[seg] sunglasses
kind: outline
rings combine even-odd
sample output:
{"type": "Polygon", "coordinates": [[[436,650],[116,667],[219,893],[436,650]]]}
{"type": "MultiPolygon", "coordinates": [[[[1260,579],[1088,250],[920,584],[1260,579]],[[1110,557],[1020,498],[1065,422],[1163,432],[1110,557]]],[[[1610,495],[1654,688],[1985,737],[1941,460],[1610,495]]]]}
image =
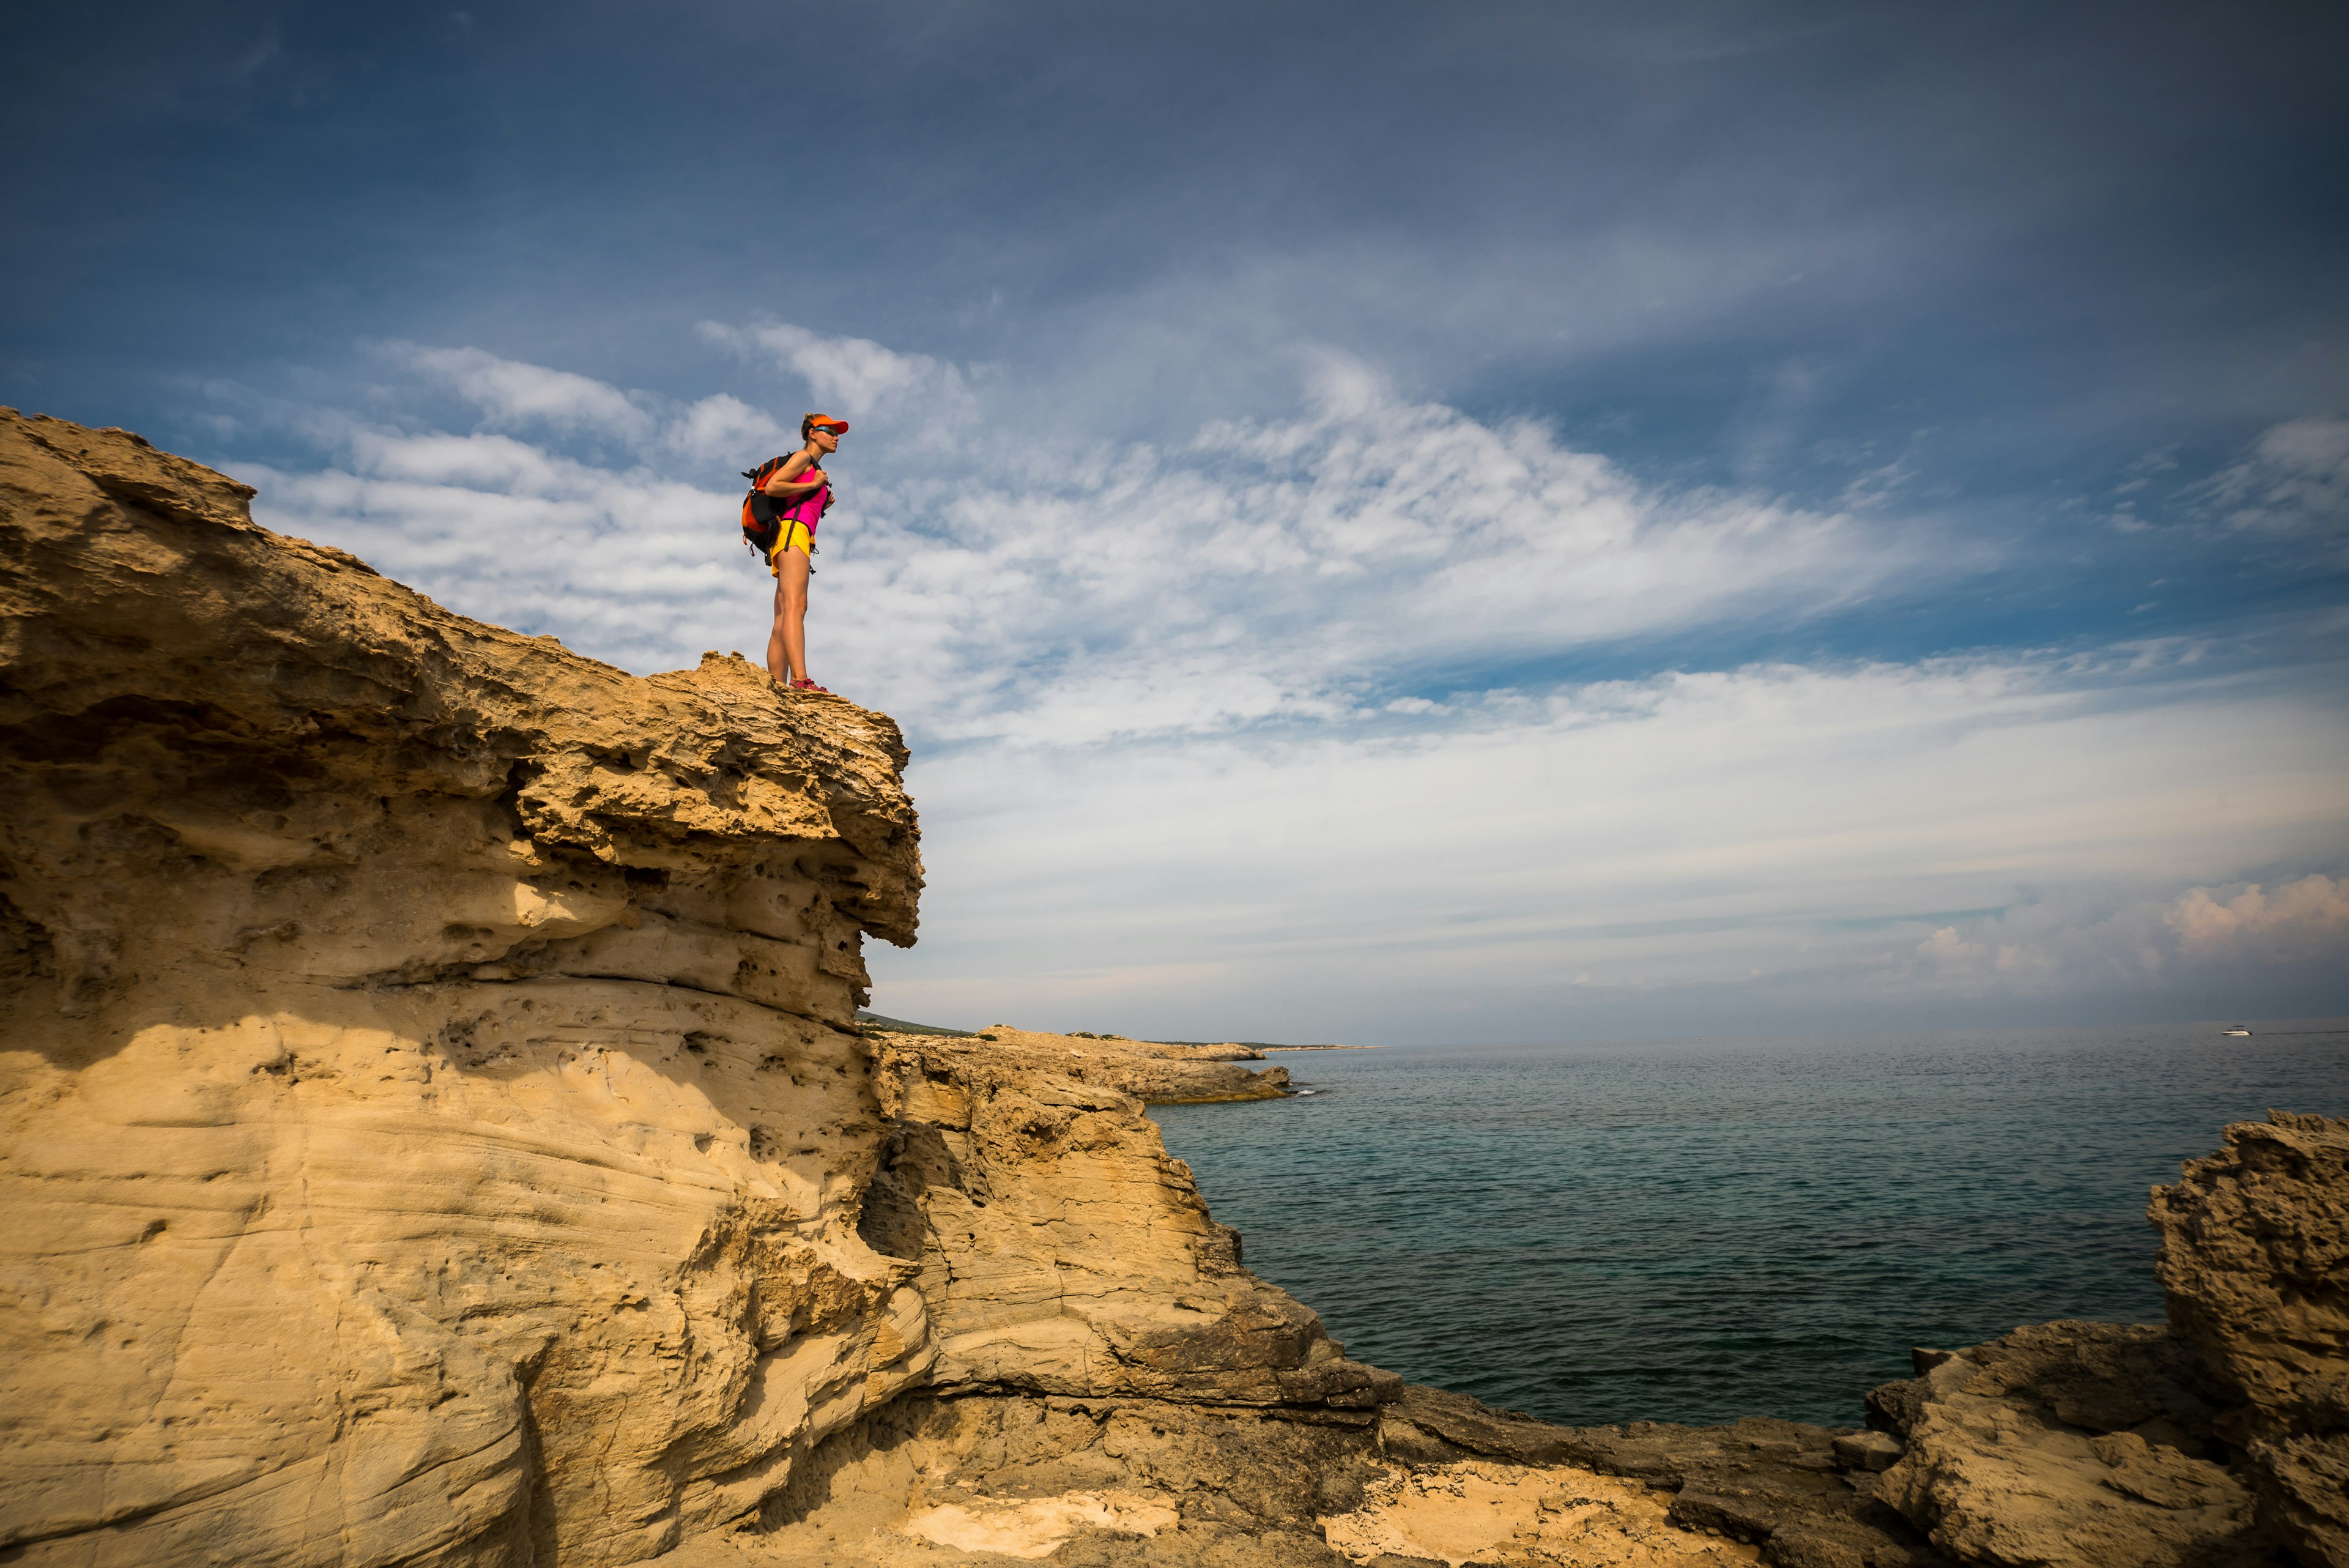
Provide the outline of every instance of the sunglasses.
{"type": "Polygon", "coordinates": [[[844,432],[844,427],[839,427],[819,424],[810,427],[812,434],[823,434],[837,437],[844,432]]]}

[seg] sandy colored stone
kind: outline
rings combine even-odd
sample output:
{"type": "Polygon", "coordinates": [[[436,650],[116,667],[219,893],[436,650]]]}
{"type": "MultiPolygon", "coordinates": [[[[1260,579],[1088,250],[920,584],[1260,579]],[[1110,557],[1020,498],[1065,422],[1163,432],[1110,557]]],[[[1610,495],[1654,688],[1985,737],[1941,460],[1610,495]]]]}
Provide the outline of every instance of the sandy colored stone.
{"type": "Polygon", "coordinates": [[[2209,1430],[2212,1407],[2197,1384],[2197,1368],[2189,1350],[2159,1326],[2062,1322],[2023,1329],[1959,1354],[1937,1354],[1922,1377],[1870,1397],[1899,1427],[1906,1450],[1877,1487],[1877,1496],[1907,1515],[1942,1550],[1964,1562],[2034,1568],[2088,1568],[2115,1563],[2175,1568],[2255,1560],[2251,1492],[2209,1430]]]}
{"type": "Polygon", "coordinates": [[[1081,1532],[1151,1539],[1179,1522],[1177,1511],[1153,1497],[1133,1492],[1083,1490],[1050,1497],[936,1504],[915,1511],[895,1527],[898,1533],[968,1553],[1031,1558],[1048,1557],[1081,1532]]]}
{"type": "Polygon", "coordinates": [[[828,1439],[771,1503],[758,1530],[699,1537],[666,1562],[677,1568],[908,1568],[1032,1561],[1040,1550],[1057,1564],[1108,1568],[1345,1568],[1322,1539],[1319,1516],[1352,1508],[1384,1468],[1376,1452],[1376,1420],[1369,1412],[1224,1408],[1166,1401],[914,1393],[864,1417],[828,1439]]]}
{"type": "Polygon", "coordinates": [[[1968,1349],[1870,1398],[1900,1441],[1755,1417],[1720,1428],[1558,1428],[1349,1361],[1307,1306],[1254,1277],[1141,1108],[1144,1101],[1268,1097],[1287,1081],[1249,1052],[992,1029],[981,1039],[863,1031],[863,938],[911,940],[922,869],[895,726],[838,698],[782,694],[739,657],[646,680],[447,612],[340,553],[257,529],[243,486],[129,436],[0,412],[0,1557],[36,1564],[598,1565],[924,1568],[1050,1559],[1069,1568],[1402,1568],[1431,1562],[1769,1563],[1786,1568],[2267,1563],[2251,1512],[2309,1563],[2341,1563],[2349,1396],[2343,1355],[2344,1124],[2277,1113],[2155,1198],[2174,1330],[2057,1323],[1968,1349]]]}
{"type": "Polygon", "coordinates": [[[2271,1110],[2269,1122],[2230,1125],[2220,1152],[2188,1164],[2178,1184],[2153,1191],[2149,1214],[2163,1238],[2158,1264],[2174,1331],[2195,1348],[2221,1390],[2242,1407],[2222,1428],[2246,1451],[2260,1495],[2261,1524],[2311,1564],[2349,1565],[2349,1120],[2271,1110]]]}
{"type": "Polygon", "coordinates": [[[2045,1418],[2029,1407],[1960,1388],[1930,1405],[1909,1438],[1907,1455],[1885,1475],[1879,1494],[1924,1527],[1936,1546],[1967,1562],[2034,1568],[2098,1568],[2116,1563],[2169,1568],[2216,1562],[2244,1535],[2252,1519],[2251,1493],[2225,1467],[2127,1432],[2092,1436],[2045,1418]]]}
{"type": "Polygon", "coordinates": [[[1401,1389],[1394,1376],[1347,1360],[1309,1309],[1242,1269],[1237,1233],[1213,1220],[1184,1162],[1170,1158],[1139,1099],[1118,1085],[1126,1072],[1116,1049],[1071,1053],[1054,1036],[1002,1032],[999,1039],[885,1035],[875,1081],[893,1129],[864,1210],[864,1236],[880,1251],[915,1264],[939,1352],[932,1384],[1075,1396],[1123,1394],[1225,1403],[1373,1405],[1401,1389]]]}
{"type": "Polygon", "coordinates": [[[1345,1361],[1309,1310],[1250,1276],[1127,1089],[1275,1094],[1285,1072],[1046,1035],[908,1052],[858,1030],[864,936],[912,940],[921,863],[895,726],[838,698],[783,694],[739,657],[644,680],[439,607],[347,556],[253,525],[247,488],[126,434],[0,412],[0,1427],[12,1463],[0,1504],[0,1549],[23,1563],[631,1563],[761,1512],[826,1437],[922,1383],[1312,1405],[1372,1401],[1396,1380],[1345,1361]],[[890,1253],[866,1241],[912,1174],[947,1159],[909,1199],[931,1241],[890,1253]]]}
{"type": "Polygon", "coordinates": [[[792,1455],[923,1374],[935,1354],[912,1268],[872,1251],[854,1226],[884,1132],[853,1010],[863,998],[862,935],[911,939],[920,862],[895,725],[839,700],[784,699],[739,659],[642,680],[535,639],[457,618],[342,555],[254,527],[243,487],[126,435],[5,414],[0,422],[0,1427],[11,1460],[0,1537],[23,1563],[628,1563],[756,1506],[792,1455]]]}
{"type": "MultiPolygon", "coordinates": [[[[1346,1568],[1350,1564],[1473,1563],[1674,1565],[1840,1562],[1799,1556],[1772,1559],[1767,1549],[1671,1521],[1671,1492],[1574,1466],[1525,1466],[1487,1459],[1419,1465],[1389,1455],[1371,1414],[1220,1408],[1144,1399],[1098,1400],[915,1394],[831,1438],[777,1501],[763,1531],[701,1538],[672,1559],[678,1568],[927,1568],[1048,1555],[1053,1563],[1113,1568],[1346,1568]]],[[[1896,1554],[1851,1562],[1905,1563],[1896,1554]]]]}
{"type": "Polygon", "coordinates": [[[1060,1034],[997,1025],[977,1035],[895,1034],[868,1026],[867,1033],[892,1042],[898,1049],[936,1052],[941,1059],[962,1058],[989,1063],[998,1075],[1068,1077],[1077,1082],[1112,1086],[1147,1104],[1205,1104],[1278,1098],[1287,1093],[1290,1075],[1285,1067],[1247,1068],[1240,1062],[1263,1060],[1261,1054],[1247,1047],[1169,1044],[1112,1037],[1060,1034]]]}
{"type": "Polygon", "coordinates": [[[1526,1468],[1466,1460],[1432,1469],[1394,1472],[1370,1485],[1359,1509],[1321,1521],[1329,1544],[1356,1565],[1391,1557],[1462,1564],[1557,1564],[1582,1568],[1692,1568],[1761,1563],[1757,1547],[1679,1528],[1668,1521],[1668,1503],[1643,1487],[1568,1467],[1526,1468]]]}

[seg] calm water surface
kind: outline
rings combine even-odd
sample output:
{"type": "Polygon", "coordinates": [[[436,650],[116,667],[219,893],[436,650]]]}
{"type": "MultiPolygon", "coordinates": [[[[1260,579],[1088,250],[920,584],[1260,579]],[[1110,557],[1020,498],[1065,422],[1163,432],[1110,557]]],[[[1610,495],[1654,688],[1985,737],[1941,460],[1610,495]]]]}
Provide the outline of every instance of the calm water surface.
{"type": "Polygon", "coordinates": [[[2261,1023],[2251,1039],[2220,1039],[2210,1025],[1303,1053],[1276,1056],[1311,1094],[1275,1103],[1154,1108],[1171,1152],[1189,1161],[1217,1218],[1244,1232],[1247,1264],[1312,1305],[1355,1357],[1555,1421],[1583,1424],[1651,1418],[1708,1424],[1754,1413],[1856,1425],[1865,1388],[1907,1373],[1909,1345],[1972,1344],[2021,1324],[2070,1316],[2153,1323],[2162,1316],[2146,1191],[2219,1145],[2221,1126],[2281,1108],[2349,1116],[2349,1021],[2261,1023]]]}

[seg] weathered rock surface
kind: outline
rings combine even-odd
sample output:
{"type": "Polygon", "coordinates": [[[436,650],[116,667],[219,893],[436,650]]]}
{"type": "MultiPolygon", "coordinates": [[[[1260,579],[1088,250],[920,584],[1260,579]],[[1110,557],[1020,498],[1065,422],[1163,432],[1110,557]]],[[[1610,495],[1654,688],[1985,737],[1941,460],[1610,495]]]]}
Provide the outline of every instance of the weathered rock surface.
{"type": "Polygon", "coordinates": [[[1458,1394],[1413,1385],[1381,1412],[1382,1449],[1392,1459],[1438,1466],[1471,1458],[1502,1459],[1547,1470],[1567,1468],[1641,1482],[1665,1501],[1668,1522],[1682,1530],[1709,1532],[1761,1547],[1761,1561],[1800,1568],[1940,1568],[1948,1560],[1901,1516],[1874,1496],[1886,1456],[1866,1433],[1762,1417],[1702,1428],[1640,1421],[1624,1427],[1562,1428],[1488,1407],[1458,1394]]]}
{"type": "Polygon", "coordinates": [[[738,659],[647,680],[442,610],[339,553],[271,535],[245,518],[245,488],[126,435],[0,415],[0,1189],[11,1221],[0,1240],[0,1425],[11,1459],[0,1536],[26,1563],[630,1563],[755,1505],[791,1454],[923,1374],[933,1355],[912,1269],[871,1251],[854,1225],[884,1131],[852,1010],[862,997],[861,931],[910,940],[920,862],[895,727],[841,701],[783,700],[738,659]]]}
{"type": "Polygon", "coordinates": [[[1004,1032],[995,1039],[885,1035],[875,1083],[893,1128],[864,1210],[864,1236],[880,1251],[915,1264],[939,1353],[931,1383],[1073,1396],[1126,1394],[1227,1403],[1371,1406],[1401,1388],[1394,1376],[1346,1360],[1309,1310],[1242,1270],[1237,1235],[1212,1220],[1183,1162],[1169,1158],[1140,1100],[1119,1082],[1247,1073],[1226,1064],[1171,1062],[1061,1047],[1059,1037],[1004,1032]]]}
{"type": "Polygon", "coordinates": [[[1876,1392],[1871,1406],[1905,1441],[1906,1454],[1883,1476],[1878,1494],[1927,1530],[1936,1545],[1966,1562],[2017,1565],[2141,1564],[2150,1568],[2253,1559],[2251,1497],[2209,1435],[2211,1407],[2199,1394],[2191,1355],[2162,1328],[2068,1322],[2030,1327],[1939,1360],[1915,1383],[1876,1392]]]}
{"type": "Polygon", "coordinates": [[[127,435],[0,412],[0,1428],[12,1463],[0,1497],[0,1552],[23,1563],[626,1563],[756,1511],[826,1436],[938,1372],[957,1384],[1302,1401],[1376,1397],[1380,1377],[1343,1362],[1308,1311],[1238,1271],[1236,1251],[1123,1090],[1061,1076],[998,1084],[967,1062],[935,1079],[855,1029],[864,934],[910,940],[921,867],[893,724],[836,698],[783,696],[739,658],[645,680],[441,609],[344,555],[255,528],[241,485],[127,435]],[[884,1150],[899,1171],[946,1150],[923,1243],[891,1256],[858,1232],[884,1150]],[[932,1105],[959,1084],[973,1109],[960,1121],[932,1105]]]}
{"type": "Polygon", "coordinates": [[[2220,1432],[2243,1449],[2259,1493],[2262,1526],[2309,1563],[2349,1566],[2349,1120],[2271,1111],[2269,1122],[2230,1125],[2221,1152],[2189,1164],[2178,1184],[2155,1190],[2149,1214],[2164,1238],[2156,1270],[2164,1285],[2172,1331],[2193,1346],[2222,1399],[2237,1407],[2219,1422],[2220,1432]]]}
{"type": "Polygon", "coordinates": [[[974,1397],[939,1400],[926,1394],[902,1398],[833,1438],[769,1508],[766,1533],[706,1538],[677,1560],[678,1568],[968,1563],[1049,1555],[1055,1563],[1338,1567],[1347,1561],[1322,1541],[1319,1517],[1357,1507],[1367,1485],[1385,1473],[1375,1449],[1376,1413],[1368,1410],[1220,1409],[1155,1400],[974,1397]]]}
{"type": "Polygon", "coordinates": [[[1412,1388],[1397,1403],[1374,1410],[1217,1407],[1153,1400],[907,1395],[834,1435],[770,1505],[762,1532],[700,1538],[671,1560],[680,1568],[919,1568],[1023,1558],[1112,1568],[1422,1568],[1432,1563],[1638,1568],[1764,1563],[1803,1568],[1944,1568],[1948,1561],[1866,1492],[1874,1474],[1839,1465],[1834,1433],[1785,1422],[1749,1421],[1721,1428],[1557,1428],[1433,1389],[1412,1388]]]}
{"type": "Polygon", "coordinates": [[[2293,1561],[2317,1568],[2349,1565],[2349,1122],[2273,1111],[2269,1122],[2230,1126],[2222,1152],[2188,1165],[2178,1184],[2154,1190],[2148,1214],[2164,1239],[2157,1268],[2169,1303],[2168,1327],[2061,1323],[2029,1327],[1959,1353],[1918,1352],[1919,1378],[1871,1393],[1871,1419],[1905,1438],[1906,1455],[1884,1478],[1880,1492],[1957,1557],[1992,1564],[2192,1564],[2293,1561]]]}
{"type": "Polygon", "coordinates": [[[968,1063],[996,1082],[1058,1077],[1112,1087],[1147,1104],[1206,1104],[1278,1098],[1288,1092],[1289,1071],[1278,1065],[1251,1070],[1238,1063],[1264,1059],[1251,1049],[1237,1056],[1222,1046],[1170,1044],[1104,1036],[1060,1034],[998,1025],[974,1034],[902,1033],[867,1026],[866,1033],[903,1052],[931,1052],[936,1060],[968,1063]]]}

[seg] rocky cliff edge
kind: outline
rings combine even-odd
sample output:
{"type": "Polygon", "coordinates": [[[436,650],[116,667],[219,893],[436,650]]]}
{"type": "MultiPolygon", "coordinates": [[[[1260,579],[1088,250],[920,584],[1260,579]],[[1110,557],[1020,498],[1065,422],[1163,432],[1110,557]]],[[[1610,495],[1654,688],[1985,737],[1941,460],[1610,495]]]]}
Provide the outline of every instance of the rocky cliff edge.
{"type": "Polygon", "coordinates": [[[1396,1380],[1344,1360],[1309,1311],[1247,1273],[1131,1094],[1063,1075],[1018,1078],[963,1054],[866,1039],[861,939],[913,940],[921,868],[898,730],[839,698],[781,694],[738,656],[647,680],[440,608],[347,555],[255,527],[245,487],[133,436],[0,411],[0,1427],[12,1464],[0,1505],[0,1557],[25,1563],[604,1564],[643,1561],[698,1531],[755,1517],[824,1438],[916,1386],[1340,1408],[1374,1404],[1396,1380]]]}

